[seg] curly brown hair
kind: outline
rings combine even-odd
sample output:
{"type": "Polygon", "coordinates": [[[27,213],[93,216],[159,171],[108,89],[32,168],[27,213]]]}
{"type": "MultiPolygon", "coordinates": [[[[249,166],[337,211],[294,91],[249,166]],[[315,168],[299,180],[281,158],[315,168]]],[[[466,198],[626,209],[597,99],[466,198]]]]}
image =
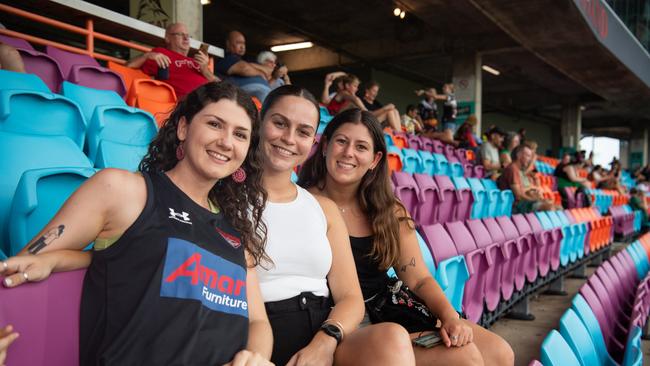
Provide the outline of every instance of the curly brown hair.
{"type": "Polygon", "coordinates": [[[180,143],[177,134],[177,129],[182,116],[190,124],[194,116],[210,103],[215,103],[222,99],[231,100],[244,109],[251,121],[251,139],[246,158],[241,167],[246,173],[247,179],[242,183],[237,183],[229,176],[218,181],[211,189],[208,196],[211,201],[217,203],[226,218],[241,235],[245,248],[253,259],[253,265],[258,265],[263,260],[270,260],[264,250],[267,229],[261,218],[267,199],[267,193],[262,185],[262,155],[258,148],[260,135],[259,127],[260,123],[258,111],[250,96],[232,84],[211,82],[199,87],[180,100],[153,140],[139,166],[140,172],[163,172],[172,169],[178,162],[176,150],[180,143]]]}
{"type": "Polygon", "coordinates": [[[362,177],[357,194],[362,211],[366,214],[371,224],[374,237],[372,250],[370,255],[379,265],[384,270],[398,265],[400,250],[400,222],[407,221],[411,228],[415,228],[413,221],[408,215],[404,206],[395,196],[391,188],[387,159],[387,149],[382,129],[376,117],[370,112],[357,109],[349,109],[338,114],[329,122],[323,133],[316,152],[305,162],[300,172],[298,184],[306,189],[316,187],[321,190],[325,188],[327,172],[323,141],[330,141],[337,129],[346,123],[361,124],[367,128],[373,141],[374,153],[382,152],[382,156],[376,167],[368,172],[362,177]]]}

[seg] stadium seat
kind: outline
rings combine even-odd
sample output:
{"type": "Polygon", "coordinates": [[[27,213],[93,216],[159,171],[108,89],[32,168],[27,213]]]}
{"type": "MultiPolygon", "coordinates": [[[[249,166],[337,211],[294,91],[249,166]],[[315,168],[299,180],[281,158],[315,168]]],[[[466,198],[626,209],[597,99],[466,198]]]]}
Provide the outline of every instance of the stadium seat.
{"type": "Polygon", "coordinates": [[[641,327],[634,327],[630,333],[626,347],[623,361],[621,366],[643,366],[643,353],[641,349],[641,327]]]}
{"type": "Polygon", "coordinates": [[[26,90],[0,90],[0,130],[10,132],[48,136],[66,136],[83,149],[86,130],[86,123],[77,104],[62,96],[47,92],[46,93],[26,90]]]}
{"type": "Polygon", "coordinates": [[[547,214],[547,212],[539,211],[534,213],[538,219],[542,227],[546,230],[550,230],[553,234],[552,238],[554,243],[556,247],[552,250],[552,254],[550,258],[551,262],[551,269],[556,270],[560,266],[565,266],[569,261],[568,252],[565,251],[563,246],[564,238],[564,233],[560,227],[556,227],[550,219],[547,214]]]}
{"type": "Polygon", "coordinates": [[[434,153],[432,154],[434,161],[434,167],[435,165],[434,174],[437,175],[445,175],[450,176],[451,174],[449,163],[447,159],[441,154],[434,153]]]}
{"type": "Polygon", "coordinates": [[[401,148],[399,149],[409,148],[408,142],[407,138],[405,134],[400,132],[394,131],[393,134],[393,140],[396,147],[401,148]]]}
{"type": "Polygon", "coordinates": [[[392,179],[394,186],[394,192],[397,197],[405,207],[413,219],[417,221],[418,219],[418,212],[420,192],[417,184],[411,173],[394,171],[392,174],[392,179]]]}
{"type": "Polygon", "coordinates": [[[97,169],[106,168],[118,168],[130,171],[136,171],[142,159],[146,154],[148,150],[148,145],[136,145],[124,144],[107,140],[101,140],[97,150],[94,165],[97,169]]]}
{"type": "Polygon", "coordinates": [[[395,146],[392,136],[392,135],[386,132],[384,132],[384,138],[387,148],[391,146],[395,146]]]}
{"type": "MultiPolygon", "coordinates": [[[[140,108],[149,112],[153,115],[160,127],[162,125],[176,105],[177,99],[175,92],[171,86],[161,81],[146,79],[135,79],[130,89],[126,99],[129,105],[140,108]]],[[[329,121],[328,119],[326,123],[322,123],[318,126],[320,135],[329,121]]],[[[321,121],[322,120],[327,117],[321,114],[321,121]]]]}
{"type": "Polygon", "coordinates": [[[425,240],[434,260],[436,264],[436,279],[448,299],[456,311],[462,311],[463,296],[465,284],[469,277],[469,273],[463,256],[458,253],[452,239],[441,224],[430,225],[422,226],[421,231],[422,236],[425,240]]]}
{"type": "Polygon", "coordinates": [[[421,160],[423,169],[420,173],[429,175],[431,176],[435,174],[435,171],[436,167],[434,158],[430,151],[423,150],[418,150],[417,152],[421,160]]]}
{"type": "Polygon", "coordinates": [[[419,191],[417,223],[422,226],[425,225],[431,225],[438,222],[438,211],[440,203],[442,199],[440,192],[437,185],[431,176],[426,174],[414,174],[413,177],[419,189],[419,191]]]}
{"type": "Polygon", "coordinates": [[[478,178],[484,178],[485,174],[484,171],[484,167],[481,165],[475,165],[473,169],[473,177],[478,178]]]}
{"type": "Polygon", "coordinates": [[[520,263],[526,260],[527,253],[532,250],[534,250],[532,240],[528,237],[520,235],[511,218],[502,216],[496,218],[497,223],[503,232],[506,240],[514,240],[516,250],[510,250],[510,257],[509,266],[503,271],[502,276],[505,277],[512,276],[515,286],[516,291],[522,290],[526,282],[526,275],[525,271],[519,271],[524,265],[520,263]],[[512,271],[512,275],[508,271],[512,271]]]}
{"type": "Polygon", "coordinates": [[[8,353],[6,363],[12,365],[49,366],[54,365],[79,366],[79,316],[83,281],[85,274],[85,269],[67,272],[53,273],[46,281],[29,283],[10,289],[0,285],[0,324],[11,324],[20,333],[20,337],[12,344],[8,353]]]}
{"type": "Polygon", "coordinates": [[[422,140],[421,139],[418,135],[410,134],[406,134],[409,147],[414,150],[419,151],[424,149],[424,145],[422,140]]]}
{"type": "Polygon", "coordinates": [[[120,75],[113,71],[100,66],[95,59],[87,55],[78,54],[62,50],[52,46],[46,46],[46,53],[53,58],[58,61],[65,80],[81,85],[97,89],[112,90],[122,96],[126,96],[126,87],[120,75]]]}
{"type": "Polygon", "coordinates": [[[457,198],[455,188],[450,178],[444,175],[435,175],[433,178],[437,185],[440,199],[437,211],[438,213],[437,222],[441,223],[453,221],[455,216],[455,211],[457,204],[456,200],[457,198]]]}
{"type": "Polygon", "coordinates": [[[593,312],[597,320],[605,341],[606,349],[610,355],[621,355],[624,348],[624,345],[616,339],[616,330],[615,319],[609,320],[615,315],[607,313],[614,309],[608,309],[601,301],[601,300],[589,283],[585,283],[580,289],[580,293],[587,303],[593,312]]]}
{"type": "MultiPolygon", "coordinates": [[[[488,231],[493,242],[497,243],[503,248],[502,252],[505,258],[498,278],[498,282],[488,282],[486,285],[486,293],[495,291],[496,290],[500,291],[503,300],[507,301],[511,299],[514,291],[514,269],[516,268],[518,251],[516,240],[508,239],[494,217],[481,220],[488,231]]],[[[490,304],[488,304],[488,309],[490,309],[490,304]]]]}
{"type": "Polygon", "coordinates": [[[133,107],[103,106],[97,106],[89,125],[87,134],[88,138],[88,156],[90,160],[94,162],[97,156],[100,142],[107,141],[123,144],[142,146],[148,145],[157,134],[157,126],[152,116],[148,113],[133,107]]]}
{"type": "Polygon", "coordinates": [[[449,170],[449,174],[450,176],[463,177],[464,175],[464,168],[462,163],[454,156],[450,157],[452,158],[448,158],[449,170]]]}
{"type": "Polygon", "coordinates": [[[487,210],[488,201],[487,192],[481,182],[478,178],[468,178],[467,180],[473,195],[473,203],[471,212],[470,217],[472,219],[480,219],[486,217],[492,217],[486,214],[487,210]]]}
{"type": "Polygon", "coordinates": [[[47,85],[35,74],[21,73],[0,69],[0,90],[14,89],[27,90],[47,93],[51,92],[47,85]]]}
{"type": "Polygon", "coordinates": [[[24,172],[16,188],[9,216],[9,255],[15,255],[50,221],[66,200],[86,179],[94,174],[96,170],[89,168],[77,168],[67,167],[65,168],[55,168],[35,169],[24,172]]]}
{"type": "Polygon", "coordinates": [[[561,239],[554,236],[561,231],[558,230],[554,232],[553,229],[547,230],[543,228],[534,213],[528,213],[524,215],[530,226],[536,241],[536,252],[537,264],[540,276],[545,278],[552,266],[552,261],[555,269],[559,268],[559,244],[561,239]]]}
{"type": "Polygon", "coordinates": [[[515,271],[525,273],[526,279],[529,283],[534,283],[537,278],[539,272],[538,267],[539,260],[537,256],[539,246],[544,244],[537,242],[536,238],[530,225],[523,214],[514,214],[511,218],[520,236],[524,239],[528,241],[528,250],[523,249],[527,246],[522,245],[523,255],[519,262],[519,266],[515,271]]]}
{"type": "Polygon", "coordinates": [[[432,139],[422,136],[421,135],[420,140],[422,143],[423,149],[432,153],[434,152],[434,143],[432,139]]]}
{"type": "Polygon", "coordinates": [[[127,66],[118,64],[118,63],[111,61],[107,61],[107,68],[119,74],[122,78],[127,89],[127,96],[126,100],[129,101],[131,87],[134,80],[139,79],[152,80],[151,76],[147,75],[139,69],[131,68],[127,66]]]}
{"type": "Polygon", "coordinates": [[[490,201],[490,212],[494,212],[494,216],[511,216],[512,212],[512,208],[514,201],[514,196],[511,190],[500,190],[497,186],[495,181],[484,177],[481,181],[488,192],[488,196],[493,195],[493,191],[499,192],[495,194],[498,198],[496,206],[493,210],[492,205],[492,201],[490,201]]]}
{"type": "Polygon", "coordinates": [[[464,221],[469,219],[473,202],[473,198],[471,190],[469,184],[465,178],[461,177],[450,177],[456,189],[456,202],[455,213],[453,219],[457,221],[464,221]]]}
{"type": "Polygon", "coordinates": [[[573,251],[574,247],[575,239],[574,232],[572,228],[568,226],[564,226],[557,215],[554,211],[548,211],[544,213],[552,223],[554,227],[560,227],[563,233],[563,239],[561,245],[561,265],[564,266],[570,262],[574,262],[577,258],[577,254],[573,251]]]}
{"type": "Polygon", "coordinates": [[[87,123],[91,122],[96,106],[105,105],[127,107],[124,101],[118,94],[113,91],[96,89],[74,84],[65,80],[61,86],[61,93],[67,98],[77,103],[79,106],[87,123]]]}
{"type": "Polygon", "coordinates": [[[387,150],[387,159],[389,170],[390,172],[395,171],[402,171],[403,163],[401,149],[396,146],[390,146],[387,150]]]}
{"type": "Polygon", "coordinates": [[[14,46],[19,52],[27,73],[37,75],[47,86],[49,92],[58,92],[61,84],[64,79],[59,63],[52,57],[44,53],[36,51],[27,41],[21,39],[0,35],[0,42],[14,46]]]}
{"type": "Polygon", "coordinates": [[[435,139],[432,139],[432,148],[431,152],[435,154],[439,154],[444,155],[445,147],[444,149],[445,144],[439,140],[435,139]]]}
{"type": "Polygon", "coordinates": [[[418,152],[412,149],[408,148],[403,148],[402,153],[403,171],[411,174],[416,173],[424,173],[424,166],[422,161],[418,152]]]}
{"type": "Polygon", "coordinates": [[[542,344],[541,351],[541,361],[544,366],[581,366],[579,361],[569,346],[560,333],[553,329],[549,333],[542,344]]]}
{"type": "MultiPolygon", "coordinates": [[[[9,245],[9,234],[6,228],[9,218],[9,212],[14,193],[24,171],[32,169],[56,167],[70,167],[91,168],[90,162],[77,145],[72,142],[69,138],[60,136],[43,136],[19,134],[0,131],[0,156],[11,156],[11,159],[0,159],[0,170],[3,174],[0,184],[0,245],[9,245]]],[[[7,247],[1,247],[8,255],[7,247]]]]}
{"type": "Polygon", "coordinates": [[[594,365],[600,365],[600,360],[598,357],[598,353],[585,326],[573,309],[568,309],[563,315],[560,320],[560,333],[578,359],[581,366],[594,365]]]}
{"type": "Polygon", "coordinates": [[[571,308],[580,320],[588,334],[595,348],[599,360],[598,365],[611,366],[619,365],[608,353],[603,334],[597,319],[589,305],[581,294],[576,294],[573,299],[571,308]]]}

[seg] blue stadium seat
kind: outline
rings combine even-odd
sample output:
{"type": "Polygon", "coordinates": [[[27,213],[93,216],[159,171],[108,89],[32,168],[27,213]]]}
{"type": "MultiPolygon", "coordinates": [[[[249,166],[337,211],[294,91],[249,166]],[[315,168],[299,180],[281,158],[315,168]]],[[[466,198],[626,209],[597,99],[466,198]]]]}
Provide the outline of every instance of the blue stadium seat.
{"type": "Polygon", "coordinates": [[[473,219],[481,219],[489,216],[486,216],[487,210],[486,206],[489,204],[488,199],[487,192],[481,182],[479,178],[467,178],[469,185],[473,195],[474,201],[470,218],[473,219]]]}
{"type": "Polygon", "coordinates": [[[139,109],[130,107],[104,106],[97,106],[89,125],[87,134],[88,138],[88,156],[91,161],[95,161],[98,154],[99,145],[101,141],[108,141],[121,144],[141,146],[148,145],[157,133],[157,125],[152,115],[139,109]]]}
{"type": "Polygon", "coordinates": [[[66,200],[86,179],[94,174],[96,170],[89,168],[71,168],[50,168],[29,170],[24,172],[17,186],[9,216],[9,255],[15,255],[50,221],[66,200]]]}
{"type": "Polygon", "coordinates": [[[418,155],[419,155],[422,162],[423,169],[422,174],[430,175],[430,176],[434,175],[436,166],[434,158],[431,152],[424,150],[418,150],[418,155]]]}
{"type": "Polygon", "coordinates": [[[449,170],[450,176],[460,177],[464,177],[464,168],[462,163],[454,161],[450,161],[449,164],[449,170]]]}
{"type": "Polygon", "coordinates": [[[585,239],[586,229],[582,227],[582,224],[575,224],[571,223],[566,215],[563,211],[552,211],[554,215],[556,215],[564,227],[565,227],[572,231],[573,237],[571,248],[570,261],[574,262],[573,261],[578,258],[582,258],[584,255],[584,243],[585,239]]]}
{"type": "Polygon", "coordinates": [[[498,213],[500,211],[501,201],[501,191],[497,187],[495,182],[491,179],[487,178],[479,179],[479,180],[483,185],[486,192],[486,197],[487,201],[484,207],[484,217],[494,217],[499,216],[498,213]]]}
{"type": "Polygon", "coordinates": [[[498,190],[498,204],[494,212],[494,216],[512,216],[512,208],[514,201],[514,196],[511,190],[499,190],[495,181],[489,178],[485,178],[481,180],[486,190],[491,191],[498,190]]]}
{"type": "Polygon", "coordinates": [[[541,361],[544,366],[581,366],[579,361],[568,344],[557,330],[553,329],[549,333],[542,344],[541,351],[541,361]]]}
{"type": "Polygon", "coordinates": [[[403,160],[402,158],[403,166],[402,171],[412,174],[417,173],[424,173],[424,166],[419,154],[415,150],[408,148],[404,148],[402,151],[403,160]]]}
{"type": "Polygon", "coordinates": [[[574,310],[568,309],[563,315],[560,320],[560,333],[567,342],[578,359],[582,366],[593,365],[600,365],[600,360],[597,351],[586,328],[574,310]]]}
{"type": "Polygon", "coordinates": [[[83,86],[64,81],[62,84],[61,89],[63,95],[78,104],[87,122],[90,122],[96,107],[102,105],[121,106],[126,107],[127,105],[120,95],[113,91],[96,89],[83,86]]]}
{"type": "MultiPolygon", "coordinates": [[[[430,251],[426,243],[420,234],[416,232],[416,234],[419,246],[424,263],[431,274],[435,279],[436,271],[435,263],[430,251]]],[[[388,271],[388,275],[392,277],[397,277],[394,268],[391,267],[388,271]]]]}
{"type": "Polygon", "coordinates": [[[643,353],[641,349],[641,328],[637,326],[633,327],[628,336],[628,340],[626,344],[624,357],[623,361],[622,366],[643,366],[643,353]]]}
{"type": "Polygon", "coordinates": [[[617,364],[609,354],[607,349],[603,334],[597,319],[589,305],[581,294],[576,294],[572,301],[572,309],[581,321],[588,333],[597,353],[599,360],[598,365],[607,366],[616,366],[617,364]]]}
{"type": "Polygon", "coordinates": [[[391,136],[389,134],[385,133],[384,134],[384,138],[387,147],[394,146],[394,143],[391,136]]]}
{"type": "Polygon", "coordinates": [[[38,135],[55,136],[67,136],[82,149],[84,143],[86,128],[86,123],[77,104],[64,97],[48,92],[40,92],[24,90],[0,90],[0,130],[4,131],[38,135]]]}
{"type": "Polygon", "coordinates": [[[9,239],[6,229],[9,211],[15,190],[22,175],[26,170],[41,168],[62,167],[76,167],[89,168],[93,166],[77,145],[72,142],[69,138],[60,136],[44,136],[20,134],[0,131],[0,156],[9,157],[0,160],[0,172],[2,172],[2,179],[0,179],[0,245],[8,245],[9,239]]]}
{"type": "Polygon", "coordinates": [[[136,145],[124,144],[107,140],[102,140],[99,144],[94,165],[97,169],[106,168],[118,168],[130,171],[136,171],[142,159],[146,154],[148,149],[148,145],[136,145]]]}
{"type": "Polygon", "coordinates": [[[555,211],[547,211],[547,215],[555,227],[561,227],[563,234],[563,238],[561,244],[561,262],[563,257],[563,252],[568,258],[569,262],[574,262],[577,258],[577,254],[574,249],[575,249],[575,233],[574,229],[570,226],[565,226],[562,222],[560,218],[555,211]]]}
{"type": "Polygon", "coordinates": [[[50,93],[50,90],[44,82],[35,74],[20,73],[0,69],[0,90],[5,90],[9,89],[14,90],[27,90],[46,93],[50,93]]]}
{"type": "Polygon", "coordinates": [[[451,174],[449,163],[447,159],[444,155],[436,153],[433,153],[432,155],[434,159],[435,168],[434,175],[445,175],[450,176],[451,174]]]}
{"type": "Polygon", "coordinates": [[[539,220],[543,228],[547,230],[558,227],[562,230],[562,237],[560,245],[560,265],[565,266],[569,263],[570,259],[570,253],[572,240],[566,237],[567,233],[561,224],[558,220],[557,216],[554,216],[554,220],[552,220],[549,214],[552,211],[539,211],[534,213],[539,220]]]}
{"type": "Polygon", "coordinates": [[[455,213],[452,221],[465,221],[469,219],[471,214],[473,201],[471,189],[469,184],[466,178],[462,177],[450,177],[455,187],[456,197],[455,213]]]}

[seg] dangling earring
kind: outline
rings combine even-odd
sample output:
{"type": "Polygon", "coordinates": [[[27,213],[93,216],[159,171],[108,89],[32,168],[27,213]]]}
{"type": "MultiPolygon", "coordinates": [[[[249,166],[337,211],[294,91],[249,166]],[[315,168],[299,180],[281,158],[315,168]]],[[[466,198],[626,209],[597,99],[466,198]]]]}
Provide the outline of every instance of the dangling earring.
{"type": "Polygon", "coordinates": [[[239,167],[231,176],[233,181],[237,183],[241,183],[245,181],[247,176],[245,171],[243,168],[239,167]]]}
{"type": "Polygon", "coordinates": [[[177,147],[176,152],[176,156],[178,161],[182,160],[184,158],[184,154],[183,141],[180,141],[178,146],[177,147]]]}

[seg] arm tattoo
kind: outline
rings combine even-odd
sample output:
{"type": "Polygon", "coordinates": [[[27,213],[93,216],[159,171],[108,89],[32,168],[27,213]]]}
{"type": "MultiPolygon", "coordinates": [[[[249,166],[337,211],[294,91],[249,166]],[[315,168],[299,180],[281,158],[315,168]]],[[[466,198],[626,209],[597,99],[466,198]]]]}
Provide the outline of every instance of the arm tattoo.
{"type": "Polygon", "coordinates": [[[406,272],[408,266],[414,267],[416,266],[415,262],[415,258],[413,256],[410,261],[406,264],[401,266],[401,272],[406,272]]]}
{"type": "Polygon", "coordinates": [[[28,247],[28,252],[31,254],[36,254],[40,251],[46,246],[51,243],[55,240],[62,236],[65,227],[64,225],[60,225],[51,229],[44,234],[28,247]]]}

